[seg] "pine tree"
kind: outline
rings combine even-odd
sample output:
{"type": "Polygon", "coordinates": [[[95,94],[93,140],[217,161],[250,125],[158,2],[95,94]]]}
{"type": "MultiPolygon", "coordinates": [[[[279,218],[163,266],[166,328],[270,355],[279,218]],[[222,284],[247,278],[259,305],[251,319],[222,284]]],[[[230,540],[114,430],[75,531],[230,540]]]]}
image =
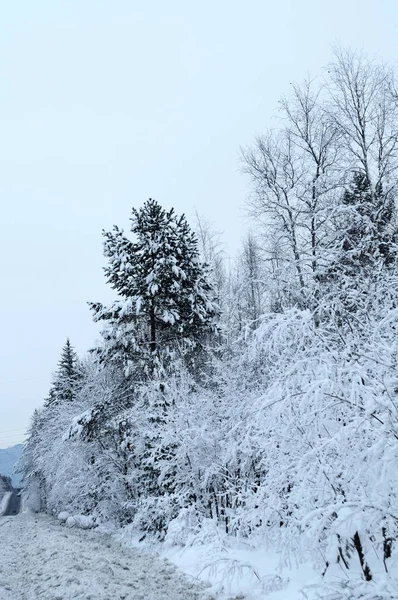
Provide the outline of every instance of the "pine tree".
{"type": "Polygon", "coordinates": [[[398,241],[398,232],[396,222],[395,199],[391,193],[385,193],[380,182],[374,187],[365,174],[359,171],[354,174],[351,184],[344,192],[336,212],[334,223],[334,231],[331,235],[332,241],[325,245],[325,268],[319,269],[320,297],[335,306],[340,320],[343,312],[358,312],[361,303],[366,301],[370,291],[374,295],[373,287],[384,272],[391,271],[397,261],[398,241]]]}
{"type": "Polygon", "coordinates": [[[394,204],[394,199],[383,193],[382,183],[377,184],[373,191],[369,179],[362,172],[356,172],[349,189],[345,190],[342,200],[342,228],[340,236],[341,248],[340,262],[342,271],[349,276],[354,276],[364,272],[368,273],[377,265],[389,267],[394,264],[397,252],[397,232],[394,220],[395,215],[394,204]]]}
{"type": "Polygon", "coordinates": [[[108,308],[96,302],[90,304],[96,321],[104,320],[107,324],[103,331],[104,347],[97,350],[103,363],[108,360],[123,365],[127,375],[139,368],[153,375],[155,366],[178,350],[192,348],[202,341],[214,328],[214,321],[217,309],[213,301],[213,294],[208,281],[208,267],[200,261],[197,238],[187,223],[185,216],[177,217],[173,209],[166,211],[154,199],[149,199],[140,210],[132,209],[131,231],[134,235],[134,242],[130,241],[116,226],[112,232],[104,232],[104,253],[109,263],[105,270],[108,283],[118,292],[119,299],[108,308]]]}
{"type": "Polygon", "coordinates": [[[44,446],[43,441],[44,427],[43,410],[39,410],[35,409],[31,419],[31,423],[28,432],[28,437],[24,444],[23,451],[21,456],[17,464],[16,472],[21,474],[27,502],[27,506],[36,510],[45,510],[46,506],[46,481],[41,462],[44,446]]]}
{"type": "Polygon", "coordinates": [[[29,503],[37,510],[48,510],[48,496],[51,485],[51,478],[49,474],[52,470],[52,465],[48,462],[48,458],[64,433],[65,423],[70,417],[70,411],[73,411],[73,403],[82,387],[84,372],[77,355],[68,338],[62,350],[57,370],[54,375],[48,397],[45,399],[43,409],[34,411],[28,436],[19,465],[18,470],[22,474],[23,482],[29,498],[29,503]]]}
{"type": "Polygon", "coordinates": [[[68,338],[62,350],[60,359],[58,364],[58,368],[54,376],[53,381],[46,404],[51,405],[65,402],[71,402],[75,399],[82,377],[82,372],[77,355],[68,338]]]}

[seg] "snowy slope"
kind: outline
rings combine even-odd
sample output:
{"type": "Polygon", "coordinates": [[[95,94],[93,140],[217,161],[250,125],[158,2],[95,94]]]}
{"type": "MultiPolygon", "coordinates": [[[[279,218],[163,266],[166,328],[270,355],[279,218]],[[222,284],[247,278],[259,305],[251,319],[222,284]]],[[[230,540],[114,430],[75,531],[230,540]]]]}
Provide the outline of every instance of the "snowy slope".
{"type": "Polygon", "coordinates": [[[0,474],[5,475],[11,477],[14,486],[18,485],[20,481],[19,475],[13,474],[13,470],[14,466],[19,459],[21,455],[22,449],[22,444],[18,444],[9,448],[3,449],[0,448],[0,474]]]}
{"type": "Polygon", "coordinates": [[[208,594],[195,583],[182,576],[168,561],[124,549],[108,536],[91,531],[69,529],[48,517],[24,513],[15,517],[3,517],[0,521],[1,546],[7,549],[0,564],[0,600],[155,600],[210,600],[208,594]]]}

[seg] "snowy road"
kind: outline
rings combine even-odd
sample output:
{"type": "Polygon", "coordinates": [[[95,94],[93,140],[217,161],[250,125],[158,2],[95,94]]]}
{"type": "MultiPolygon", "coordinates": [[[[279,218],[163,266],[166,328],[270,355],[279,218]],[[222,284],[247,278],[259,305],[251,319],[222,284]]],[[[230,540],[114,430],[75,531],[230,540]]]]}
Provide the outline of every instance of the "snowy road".
{"type": "Polygon", "coordinates": [[[142,555],[134,551],[128,552],[107,536],[93,532],[65,528],[53,519],[44,516],[21,514],[14,517],[0,517],[0,600],[191,600],[203,600],[210,597],[194,583],[189,581],[179,574],[171,564],[152,556],[142,555]]]}
{"type": "Polygon", "coordinates": [[[12,494],[8,502],[7,508],[5,510],[3,514],[5,516],[9,516],[16,515],[20,512],[20,508],[21,500],[20,496],[18,495],[20,490],[13,490],[12,494]]]}

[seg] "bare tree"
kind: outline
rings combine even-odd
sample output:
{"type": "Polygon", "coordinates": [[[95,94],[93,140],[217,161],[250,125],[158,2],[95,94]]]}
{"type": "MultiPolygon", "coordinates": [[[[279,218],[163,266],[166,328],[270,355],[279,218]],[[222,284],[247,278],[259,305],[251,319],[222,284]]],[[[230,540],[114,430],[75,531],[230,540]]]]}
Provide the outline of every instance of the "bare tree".
{"type": "Polygon", "coordinates": [[[394,71],[384,65],[369,60],[363,55],[348,50],[336,49],[335,60],[328,68],[330,97],[329,113],[339,130],[345,154],[346,170],[351,171],[362,172],[375,189],[382,184],[386,194],[392,192],[395,185],[395,176],[398,166],[398,98],[396,90],[394,71]]]}
{"type": "Polygon", "coordinates": [[[308,79],[301,85],[292,85],[292,94],[280,100],[280,127],[257,138],[251,147],[242,151],[243,169],[250,176],[252,191],[249,202],[249,211],[263,235],[263,247],[274,289],[284,290],[285,301],[313,307],[317,304],[322,276],[329,262],[335,259],[337,247],[342,239],[335,225],[340,221],[334,217],[341,209],[343,194],[357,173],[363,174],[373,196],[372,222],[377,224],[395,203],[398,162],[398,98],[393,71],[352,52],[338,50],[326,74],[326,81],[319,84],[308,79]]]}
{"type": "Polygon", "coordinates": [[[319,245],[322,241],[322,231],[330,215],[330,198],[335,189],[339,187],[340,183],[338,172],[339,163],[338,158],[338,143],[340,135],[339,129],[325,111],[322,100],[323,86],[315,87],[314,82],[310,80],[305,80],[302,86],[293,85],[292,97],[282,97],[280,104],[288,133],[302,159],[305,182],[300,199],[304,206],[303,216],[300,225],[308,232],[312,273],[316,275],[319,245]]]}
{"type": "Polygon", "coordinates": [[[279,243],[284,249],[287,259],[293,261],[299,289],[303,291],[305,287],[305,280],[303,270],[303,260],[298,229],[304,207],[299,200],[298,190],[302,188],[304,177],[302,162],[296,152],[291,137],[288,132],[269,132],[265,135],[257,138],[255,144],[251,148],[241,151],[244,164],[243,171],[249,174],[253,185],[253,193],[249,205],[250,213],[265,227],[279,231],[279,243]]]}
{"type": "Polygon", "coordinates": [[[301,86],[294,85],[291,97],[281,99],[281,128],[259,137],[251,148],[242,151],[243,169],[250,177],[253,187],[253,193],[249,202],[249,211],[265,233],[268,258],[271,264],[271,271],[287,279],[290,266],[294,264],[296,286],[299,291],[299,302],[306,304],[317,276],[319,255],[328,233],[328,223],[332,212],[336,188],[340,186],[338,163],[338,147],[339,131],[334,121],[325,110],[323,103],[323,88],[315,88],[313,82],[307,81],[301,86]],[[285,261],[287,269],[275,269],[275,252],[278,248],[278,263],[285,261]]]}
{"type": "Polygon", "coordinates": [[[220,302],[222,300],[223,292],[226,285],[226,277],[225,254],[221,238],[221,233],[215,230],[211,222],[195,211],[196,222],[194,228],[197,236],[199,248],[203,261],[211,267],[211,281],[213,289],[215,290],[220,302]]]}
{"type": "Polygon", "coordinates": [[[266,300],[266,291],[264,288],[264,281],[260,248],[257,240],[253,232],[249,232],[243,242],[242,252],[238,263],[240,272],[240,277],[246,317],[253,328],[257,327],[259,319],[263,311],[266,300]]]}

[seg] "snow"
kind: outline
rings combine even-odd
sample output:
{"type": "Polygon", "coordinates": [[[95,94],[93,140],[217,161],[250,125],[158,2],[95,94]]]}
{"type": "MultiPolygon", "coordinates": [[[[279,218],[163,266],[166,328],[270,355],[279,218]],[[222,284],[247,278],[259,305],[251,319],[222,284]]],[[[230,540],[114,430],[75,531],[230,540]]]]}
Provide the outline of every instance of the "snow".
{"type": "Polygon", "coordinates": [[[26,513],[13,517],[3,517],[0,521],[0,539],[3,550],[0,565],[0,600],[179,600],[210,600],[208,593],[196,583],[179,574],[174,566],[166,560],[125,549],[108,535],[92,531],[66,528],[50,517],[26,513]]]}
{"type": "MultiPolygon", "coordinates": [[[[66,527],[77,527],[81,529],[91,529],[95,524],[95,519],[91,516],[81,515],[80,514],[71,516],[68,515],[65,520],[66,527]]],[[[57,518],[62,521],[64,519],[60,518],[66,513],[60,513],[57,518]]]]}
{"type": "Polygon", "coordinates": [[[58,515],[58,520],[62,522],[66,522],[70,515],[67,511],[61,511],[58,515]]]}
{"type": "Polygon", "coordinates": [[[233,600],[237,599],[254,600],[314,600],[323,580],[310,564],[304,564],[299,561],[287,561],[273,549],[267,548],[262,544],[253,545],[244,540],[239,540],[223,533],[214,525],[206,524],[200,533],[181,543],[174,543],[178,536],[175,531],[163,544],[150,541],[140,542],[134,530],[124,529],[114,536],[127,547],[138,549],[143,552],[165,558],[173,563],[185,574],[207,586],[209,591],[219,600],[233,600]]]}
{"type": "Polygon", "coordinates": [[[248,600],[302,600],[303,596],[301,592],[306,586],[320,584],[320,578],[308,564],[281,568],[280,556],[275,552],[261,548],[250,548],[247,544],[236,541],[230,543],[228,548],[216,548],[210,545],[204,545],[200,547],[182,547],[164,548],[160,555],[166,557],[178,566],[185,573],[211,584],[211,589],[220,599],[241,598],[248,600]]]}

